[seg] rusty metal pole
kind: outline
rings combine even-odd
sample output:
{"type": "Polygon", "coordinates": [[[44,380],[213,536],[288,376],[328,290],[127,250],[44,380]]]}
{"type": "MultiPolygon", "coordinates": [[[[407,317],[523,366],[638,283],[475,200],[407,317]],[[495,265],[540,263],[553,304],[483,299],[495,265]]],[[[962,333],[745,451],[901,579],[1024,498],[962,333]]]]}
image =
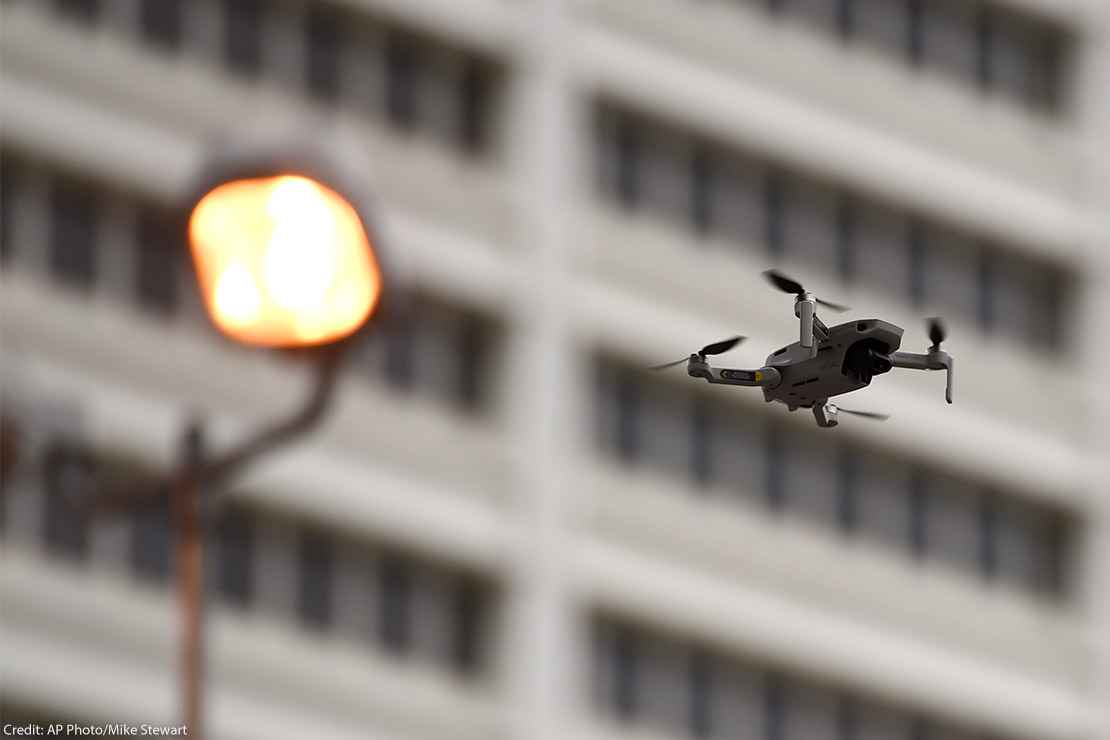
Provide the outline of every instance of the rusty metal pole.
{"type": "Polygon", "coordinates": [[[203,712],[202,689],[204,644],[203,639],[203,542],[199,519],[199,476],[203,455],[203,438],[202,429],[198,421],[192,420],[187,424],[182,440],[180,476],[173,488],[173,506],[176,536],[176,568],[178,597],[180,612],[180,694],[182,719],[189,737],[195,740],[203,737],[203,712]]]}

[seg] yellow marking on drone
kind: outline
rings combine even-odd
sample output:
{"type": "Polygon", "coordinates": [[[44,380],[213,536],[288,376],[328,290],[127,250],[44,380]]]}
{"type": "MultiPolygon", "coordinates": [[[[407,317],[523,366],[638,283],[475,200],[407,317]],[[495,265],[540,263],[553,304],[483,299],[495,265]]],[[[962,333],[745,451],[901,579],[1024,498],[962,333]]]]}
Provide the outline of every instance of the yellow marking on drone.
{"type": "Polygon", "coordinates": [[[759,371],[756,371],[754,375],[756,383],[757,382],[761,382],[763,378],[763,374],[759,371]]]}

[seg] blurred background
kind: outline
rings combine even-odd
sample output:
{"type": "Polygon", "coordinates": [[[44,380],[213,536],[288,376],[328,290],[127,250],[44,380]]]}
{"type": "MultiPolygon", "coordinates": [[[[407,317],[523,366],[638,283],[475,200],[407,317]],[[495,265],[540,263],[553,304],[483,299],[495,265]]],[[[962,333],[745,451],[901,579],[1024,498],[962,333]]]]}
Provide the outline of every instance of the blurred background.
{"type": "Polygon", "coordinates": [[[232,346],[205,319],[173,207],[212,140],[271,126],[349,142],[375,198],[382,240],[414,294],[413,311],[370,329],[346,367],[339,399],[322,428],[207,498],[207,736],[215,738],[735,738],[743,740],[1110,739],[1110,401],[1105,327],[1110,297],[1110,4],[1085,0],[2,0],[0,7],[2,438],[0,709],[5,722],[178,722],[172,532],[166,504],[86,521],[72,509],[104,473],[147,475],[170,467],[184,420],[203,416],[213,449],[297,405],[309,373],[295,358],[232,346]],[[902,350],[925,351],[924,316],[945,316],[957,365],[955,406],[943,403],[943,374],[893,371],[844,405],[893,414],[884,424],[848,416],[837,429],[816,429],[811,414],[763,404],[759,390],[711,387],[673,371],[642,371],[736,332],[752,338],[720,363],[751,368],[798,335],[791,302],[759,277],[777,265],[823,296],[906,327],[902,350]]]}

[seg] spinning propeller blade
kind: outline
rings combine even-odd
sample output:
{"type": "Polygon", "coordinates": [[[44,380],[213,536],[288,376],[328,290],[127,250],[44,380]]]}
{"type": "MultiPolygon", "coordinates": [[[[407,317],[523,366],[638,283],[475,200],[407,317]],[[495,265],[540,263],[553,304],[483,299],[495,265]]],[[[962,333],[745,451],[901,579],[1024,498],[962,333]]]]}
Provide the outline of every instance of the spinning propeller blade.
{"type": "Polygon", "coordinates": [[[837,407],[838,412],[875,420],[884,421],[890,418],[891,415],[874,412],[861,411],[837,407]]]}
{"type": "Polygon", "coordinates": [[[746,337],[737,335],[733,337],[707,345],[700,350],[698,354],[705,356],[721,354],[730,350],[746,339],[746,337]]]}
{"type": "Polygon", "coordinates": [[[775,287],[780,291],[796,295],[804,293],[804,288],[801,284],[777,270],[773,269],[769,269],[763,272],[764,277],[775,287]]]}
{"type": "MultiPolygon", "coordinates": [[[[783,273],[775,269],[768,269],[761,274],[776,288],[781,291],[787,293],[800,297],[806,293],[804,288],[801,283],[787,276],[783,273]]],[[[817,303],[833,311],[842,312],[849,310],[849,307],[820,299],[815,299],[817,303]]]]}
{"type": "Polygon", "coordinates": [[[682,359],[657,365],[651,366],[648,369],[655,371],[669,368],[680,364],[687,361],[687,357],[680,358],[682,359]]]}
{"type": "MultiPolygon", "coordinates": [[[[713,355],[722,354],[730,350],[745,340],[747,338],[739,335],[730,338],[706,345],[697,354],[703,357],[713,355]]],[[[649,367],[650,370],[661,370],[678,365],[688,360],[687,356],[681,359],[649,367]]]]}

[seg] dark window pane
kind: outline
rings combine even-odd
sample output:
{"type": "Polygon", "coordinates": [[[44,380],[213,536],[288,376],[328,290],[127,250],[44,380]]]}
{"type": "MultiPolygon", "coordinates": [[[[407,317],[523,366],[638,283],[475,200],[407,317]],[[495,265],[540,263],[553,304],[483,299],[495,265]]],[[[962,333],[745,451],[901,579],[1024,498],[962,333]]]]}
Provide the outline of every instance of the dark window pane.
{"type": "Polygon", "coordinates": [[[485,64],[472,60],[467,62],[460,81],[459,94],[458,140],[460,147],[465,151],[475,153],[485,150],[488,138],[489,111],[492,94],[492,74],[485,64]]]}
{"type": "Polygon", "coordinates": [[[774,172],[768,172],[765,177],[764,186],[764,239],[767,252],[771,257],[781,257],[784,251],[784,239],[785,227],[784,223],[786,206],[786,185],[785,178],[782,174],[774,172]]]}
{"type": "Polygon", "coordinates": [[[848,39],[854,34],[856,25],[854,0],[835,0],[836,6],[836,28],[841,38],[848,39]]]}
{"type": "Polygon", "coordinates": [[[414,581],[411,563],[400,556],[390,554],[383,557],[379,564],[378,575],[378,635],[381,645],[393,653],[400,654],[405,652],[410,648],[412,635],[412,609],[414,581]]]}
{"type": "Polygon", "coordinates": [[[55,6],[59,13],[65,16],[81,22],[90,24],[94,22],[100,14],[101,6],[100,0],[54,0],[55,6]]]}
{"type": "Polygon", "coordinates": [[[853,279],[856,273],[855,267],[856,253],[856,237],[858,218],[858,206],[855,200],[848,196],[842,196],[837,204],[836,217],[836,236],[837,270],[842,280],[849,282],[853,279]]]}
{"type": "Polygon", "coordinates": [[[314,532],[304,532],[301,537],[300,546],[300,613],[303,624],[317,628],[325,628],[330,624],[332,617],[332,589],[333,553],[330,541],[323,534],[314,532]]]}
{"type": "Polygon", "coordinates": [[[690,201],[691,220],[696,232],[704,235],[713,229],[713,209],[716,168],[709,152],[703,148],[698,148],[694,153],[691,160],[691,176],[690,201]]]}
{"type": "Polygon", "coordinates": [[[640,656],[639,641],[637,635],[627,628],[617,628],[613,633],[610,644],[610,671],[612,678],[609,703],[613,712],[621,719],[629,720],[633,718],[639,709],[639,668],[640,656]]]}
{"type": "Polygon", "coordinates": [[[765,446],[766,458],[766,471],[764,484],[766,500],[771,509],[778,511],[783,510],[786,502],[784,472],[785,441],[783,431],[775,427],[768,427],[766,434],[765,446]]]}
{"type": "Polygon", "coordinates": [[[786,721],[786,689],[783,680],[776,676],[767,676],[764,688],[764,734],[767,740],[786,740],[785,729],[786,721]]]}
{"type": "Polygon", "coordinates": [[[994,67],[995,23],[993,13],[988,6],[981,6],[976,14],[975,25],[976,49],[976,65],[977,79],[981,88],[988,89],[993,85],[995,77],[994,67]]]}
{"type": "Polygon", "coordinates": [[[620,117],[616,123],[613,142],[616,173],[616,194],[621,205],[630,209],[638,205],[641,193],[641,155],[640,136],[635,123],[624,117],[620,117]]]}
{"type": "Polygon", "coordinates": [[[415,381],[415,359],[414,332],[418,330],[418,322],[410,318],[402,319],[395,317],[382,329],[385,349],[385,361],[384,368],[386,380],[395,389],[411,389],[415,381]]]}
{"type": "Polygon", "coordinates": [[[220,596],[226,601],[237,606],[244,606],[250,603],[253,586],[253,529],[251,520],[246,512],[236,509],[232,509],[223,513],[216,524],[217,590],[220,596]]]}
{"type": "Polygon", "coordinates": [[[179,273],[184,260],[186,248],[179,235],[180,227],[170,215],[153,210],[145,209],[138,214],[136,244],[137,252],[134,272],[136,297],[143,308],[162,314],[172,314],[178,303],[178,287],[179,273]]]}
{"type": "Polygon", "coordinates": [[[998,575],[999,565],[999,514],[997,502],[994,495],[983,495],[980,499],[978,510],[978,518],[979,542],[978,553],[979,569],[984,578],[993,579],[998,575]]]}
{"type": "Polygon", "coordinates": [[[916,65],[923,61],[925,44],[925,0],[903,0],[906,4],[907,9],[906,24],[906,53],[909,60],[916,65]]]}
{"type": "Polygon", "coordinates": [[[389,35],[385,47],[385,106],[388,119],[396,128],[413,129],[419,122],[418,97],[420,84],[419,51],[416,41],[404,33],[394,32],[389,35]]]}
{"type": "Polygon", "coordinates": [[[233,71],[254,78],[260,73],[262,62],[262,8],[259,0],[224,0],[224,57],[227,64],[233,71]]]}
{"type": "Polygon", "coordinates": [[[459,321],[458,346],[458,377],[457,396],[462,407],[467,410],[477,410],[483,405],[485,388],[484,379],[486,368],[488,333],[482,320],[473,316],[468,316],[459,321]]]}
{"type": "Polygon", "coordinates": [[[45,496],[44,540],[48,550],[67,558],[77,560],[82,559],[87,555],[88,543],[88,521],[79,509],[80,503],[95,494],[95,464],[90,454],[70,443],[56,442],[49,446],[42,461],[45,496]]]}
{"type": "Polygon", "coordinates": [[[909,275],[908,279],[909,289],[909,298],[914,306],[919,306],[926,300],[926,265],[928,245],[925,225],[916,220],[911,220],[908,225],[907,236],[909,258],[908,263],[909,275]]]}
{"type": "Polygon", "coordinates": [[[90,289],[96,278],[96,234],[99,206],[95,194],[81,184],[65,181],[55,181],[51,193],[50,252],[50,270],[58,279],[73,286],[90,289]]]}
{"type": "Polygon", "coordinates": [[[23,451],[23,429],[19,419],[11,415],[0,413],[0,533],[5,529],[8,495],[8,489],[12,482],[13,476],[20,464],[23,451]]]}
{"type": "Polygon", "coordinates": [[[853,532],[857,529],[859,521],[857,485],[860,474],[859,465],[859,454],[851,448],[845,447],[841,449],[838,461],[838,476],[836,518],[839,528],[845,532],[853,532]]]}
{"type": "Polygon", "coordinates": [[[980,328],[987,333],[995,329],[995,307],[996,303],[995,288],[997,277],[995,266],[996,257],[991,251],[984,249],[981,253],[978,267],[977,284],[977,317],[980,328]]]}
{"type": "Polygon", "coordinates": [[[689,731],[695,738],[709,738],[713,733],[713,720],[714,666],[710,656],[701,652],[695,652],[690,656],[689,677],[690,698],[689,703],[689,731]]]}
{"type": "Polygon", "coordinates": [[[329,101],[335,100],[339,96],[341,77],[341,63],[343,52],[343,37],[340,19],[330,7],[313,5],[309,8],[306,21],[307,65],[306,82],[310,93],[319,99],[329,101]]]}
{"type": "Polygon", "coordinates": [[[180,47],[183,33],[183,5],[182,0],[142,0],[139,11],[140,15],[139,20],[142,37],[162,47],[175,50],[180,47]]]}
{"type": "Polygon", "coordinates": [[[463,578],[455,587],[453,595],[453,621],[451,645],[451,662],[458,671],[464,674],[475,674],[480,668],[484,603],[484,594],[482,588],[470,578],[463,578]]]}
{"type": "Polygon", "coordinates": [[[909,514],[908,521],[909,527],[908,540],[912,554],[918,558],[924,558],[928,545],[927,519],[929,506],[927,486],[927,478],[923,472],[916,470],[911,475],[909,490],[909,514]]]}
{"type": "Polygon", "coordinates": [[[639,385],[629,372],[617,372],[616,377],[616,386],[614,390],[616,397],[616,440],[618,453],[623,460],[630,462],[638,459],[640,447],[640,432],[641,402],[639,385]]]}
{"type": "Polygon", "coordinates": [[[699,398],[694,401],[691,417],[692,426],[691,463],[691,470],[694,480],[700,485],[704,486],[709,484],[713,478],[712,462],[713,462],[712,448],[713,426],[714,417],[711,406],[707,400],[699,398]]]}
{"type": "Polygon", "coordinates": [[[131,543],[131,562],[135,574],[143,579],[158,582],[165,582],[169,579],[173,550],[173,537],[170,517],[171,513],[168,500],[163,497],[156,502],[135,511],[131,543]]]}
{"type": "Polygon", "coordinates": [[[12,218],[15,212],[15,200],[19,183],[19,175],[15,164],[9,155],[3,155],[0,164],[0,264],[6,264],[13,252],[13,246],[12,242],[14,235],[12,224],[12,218]]]}

